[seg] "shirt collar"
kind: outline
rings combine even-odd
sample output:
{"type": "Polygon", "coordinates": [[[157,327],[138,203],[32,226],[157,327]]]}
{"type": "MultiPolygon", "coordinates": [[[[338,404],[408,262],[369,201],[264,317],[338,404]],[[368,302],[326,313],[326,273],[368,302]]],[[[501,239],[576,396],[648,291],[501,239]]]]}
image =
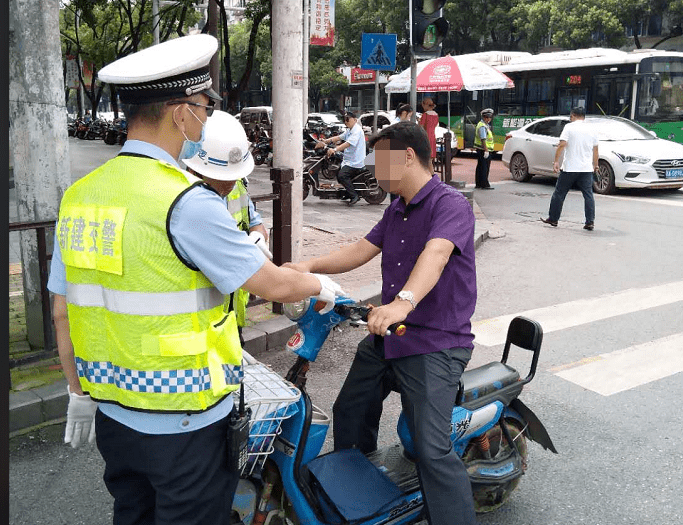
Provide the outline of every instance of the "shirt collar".
{"type": "MultiPolygon", "coordinates": [[[[433,175],[431,179],[423,186],[413,198],[408,206],[411,208],[415,207],[431,193],[441,181],[439,176],[433,175]]],[[[406,206],[403,198],[397,199],[399,203],[396,208],[396,211],[400,211],[402,213],[406,211],[406,206]]]]}
{"type": "Polygon", "coordinates": [[[180,166],[176,160],[165,150],[153,144],[138,140],[130,140],[126,140],[119,153],[130,153],[142,155],[159,160],[164,161],[177,167],[180,168],[180,166]]]}

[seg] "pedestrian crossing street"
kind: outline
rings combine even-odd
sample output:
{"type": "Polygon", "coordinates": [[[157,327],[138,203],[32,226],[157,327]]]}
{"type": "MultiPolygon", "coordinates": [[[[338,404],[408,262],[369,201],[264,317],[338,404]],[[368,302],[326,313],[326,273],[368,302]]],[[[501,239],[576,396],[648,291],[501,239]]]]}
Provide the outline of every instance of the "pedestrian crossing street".
{"type": "MultiPolygon", "coordinates": [[[[635,288],[591,298],[583,299],[474,322],[472,326],[476,344],[484,346],[502,345],[505,341],[509,324],[514,317],[521,315],[539,321],[545,334],[593,322],[683,301],[683,280],[645,288],[635,288]]],[[[602,395],[607,396],[683,372],[683,332],[641,344],[560,366],[550,370],[556,376],[602,395]]],[[[680,306],[671,311],[682,311],[680,306]]]]}

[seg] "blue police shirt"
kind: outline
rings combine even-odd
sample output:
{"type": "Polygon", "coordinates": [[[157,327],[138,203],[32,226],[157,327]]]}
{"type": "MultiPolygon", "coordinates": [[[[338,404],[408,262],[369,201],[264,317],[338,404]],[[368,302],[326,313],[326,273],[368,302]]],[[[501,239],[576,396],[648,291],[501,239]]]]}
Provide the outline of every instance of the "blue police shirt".
{"type": "MultiPolygon", "coordinates": [[[[184,195],[178,202],[171,215],[170,226],[171,237],[180,255],[196,266],[226,296],[240,287],[260,269],[265,261],[265,255],[247,237],[246,233],[239,230],[234,219],[228,212],[224,200],[215,193],[201,187],[195,187],[184,195]]],[[[207,426],[226,417],[233,408],[233,396],[228,396],[223,401],[205,412],[193,414],[170,414],[133,411],[112,403],[100,403],[99,408],[105,415],[139,432],[150,434],[171,434],[193,431],[207,426]]],[[[48,288],[53,293],[66,296],[66,274],[58,243],[55,239],[48,288]]],[[[128,140],[121,149],[121,153],[135,153],[164,161],[179,167],[178,163],[164,150],[152,144],[135,140],[128,140]]]]}

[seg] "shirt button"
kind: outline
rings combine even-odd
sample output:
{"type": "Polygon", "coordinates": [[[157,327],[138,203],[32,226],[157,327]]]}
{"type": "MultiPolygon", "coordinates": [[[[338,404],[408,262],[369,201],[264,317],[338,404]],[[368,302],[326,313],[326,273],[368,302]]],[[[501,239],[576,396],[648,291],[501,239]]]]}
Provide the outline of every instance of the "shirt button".
{"type": "Polygon", "coordinates": [[[400,261],[399,263],[397,263],[398,266],[402,266],[401,265],[400,261]]]}
{"type": "Polygon", "coordinates": [[[394,284],[391,284],[392,289],[394,286],[394,284]]]}
{"type": "Polygon", "coordinates": [[[403,217],[405,218],[402,220],[407,221],[407,217],[403,217]]]}
{"type": "Polygon", "coordinates": [[[404,240],[401,240],[401,243],[404,243],[404,240]]]}
{"type": "Polygon", "coordinates": [[[182,426],[185,427],[189,425],[189,420],[185,419],[187,420],[183,420],[181,423],[182,426]]]}

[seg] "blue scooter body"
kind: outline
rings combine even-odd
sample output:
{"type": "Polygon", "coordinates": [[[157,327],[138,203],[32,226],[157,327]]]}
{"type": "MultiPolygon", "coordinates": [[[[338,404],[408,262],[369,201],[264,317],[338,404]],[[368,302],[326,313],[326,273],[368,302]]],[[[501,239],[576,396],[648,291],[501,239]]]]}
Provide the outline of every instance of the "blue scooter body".
{"type": "MultiPolygon", "coordinates": [[[[511,403],[504,395],[491,394],[489,390],[505,390],[498,380],[483,383],[486,395],[479,395],[481,384],[477,384],[477,390],[472,396],[472,389],[462,394],[461,401],[466,401],[468,392],[470,403],[464,402],[454,406],[452,415],[451,440],[457,453],[462,457],[474,442],[486,440],[486,434],[499,424],[501,444],[504,435],[511,443],[519,437],[525,435],[556,452],[545,430],[534,414],[514,396],[511,403]],[[517,435],[513,440],[503,421],[513,421],[519,425],[517,435]],[[530,426],[535,432],[522,433],[530,426]]],[[[298,401],[296,414],[282,422],[280,435],[276,438],[270,459],[277,466],[284,491],[300,523],[314,525],[331,523],[319,509],[327,504],[318,500],[309,485],[305,466],[319,455],[324,439],[324,434],[310,440],[313,405],[304,388],[298,401]]],[[[348,319],[359,324],[364,322],[353,315],[354,302],[348,298],[337,298],[335,309],[325,314],[319,314],[320,306],[314,299],[309,300],[303,310],[291,318],[297,322],[298,328],[287,344],[287,348],[299,355],[298,362],[315,361],[329,333],[334,327],[348,319]]],[[[467,465],[473,486],[507,486],[524,473],[524,460],[518,452],[518,445],[513,445],[499,457],[475,461],[467,465]]],[[[423,505],[418,483],[412,490],[404,491],[386,507],[369,518],[356,522],[363,525],[406,524],[418,521],[423,505]]],[[[402,412],[397,425],[397,432],[406,457],[415,458],[415,450],[406,419],[402,412]]]]}

